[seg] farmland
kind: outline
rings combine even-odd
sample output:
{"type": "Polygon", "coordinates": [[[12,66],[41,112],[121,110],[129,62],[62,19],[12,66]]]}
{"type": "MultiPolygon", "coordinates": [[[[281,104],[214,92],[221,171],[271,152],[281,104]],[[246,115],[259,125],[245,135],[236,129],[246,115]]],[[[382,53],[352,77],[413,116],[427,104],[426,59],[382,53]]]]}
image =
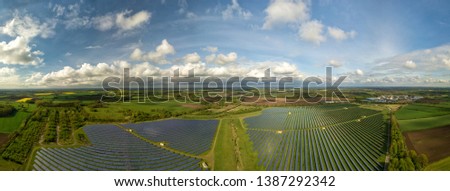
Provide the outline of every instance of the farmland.
{"type": "Polygon", "coordinates": [[[256,150],[259,154],[259,165],[264,166],[266,170],[382,170],[383,167],[378,160],[386,153],[386,146],[387,132],[386,123],[381,113],[377,111],[365,109],[349,105],[339,105],[337,106],[317,106],[290,108],[273,108],[265,110],[262,115],[245,119],[250,137],[254,144],[256,150]]]}
{"type": "MultiPolygon", "coordinates": [[[[87,90],[25,91],[21,93],[5,93],[0,99],[5,115],[0,118],[1,125],[0,140],[0,170],[206,170],[386,170],[422,170],[427,163],[425,154],[429,155],[431,164],[428,170],[445,169],[448,154],[445,150],[447,131],[431,132],[447,125],[450,105],[447,101],[437,104],[423,103],[401,104],[369,104],[353,103],[331,104],[282,104],[248,103],[236,101],[232,103],[180,103],[171,98],[165,103],[138,103],[135,91],[129,103],[114,102],[110,103],[100,102],[101,91],[87,90]],[[24,98],[33,98],[23,102],[15,102],[24,98]],[[389,110],[393,114],[389,122],[389,110]],[[391,159],[385,164],[385,156],[391,159]],[[436,151],[438,144],[441,149],[436,151]],[[187,161],[186,165],[180,161],[187,161]]],[[[376,95],[375,91],[369,96],[376,95]]]]}
{"type": "Polygon", "coordinates": [[[5,117],[1,117],[0,120],[0,133],[11,133],[18,129],[22,123],[30,114],[29,112],[19,111],[12,116],[5,117]]]}
{"type": "Polygon", "coordinates": [[[408,147],[412,148],[419,153],[425,153],[428,157],[430,162],[435,162],[448,156],[450,156],[450,147],[448,146],[450,143],[450,126],[445,126],[447,127],[442,127],[423,130],[408,132],[404,133],[407,139],[408,147]]]}
{"type": "Polygon", "coordinates": [[[426,104],[412,104],[401,107],[401,109],[396,112],[396,116],[399,122],[402,131],[414,131],[433,128],[440,127],[450,124],[450,106],[443,104],[436,105],[426,104]]]}
{"type": "Polygon", "coordinates": [[[425,170],[432,171],[450,171],[450,157],[448,157],[446,158],[429,165],[425,170]]]}
{"type": "Polygon", "coordinates": [[[439,102],[439,104],[411,104],[401,107],[395,114],[398,119],[398,123],[405,139],[407,147],[413,150],[419,154],[423,154],[427,156],[430,166],[425,169],[438,170],[445,170],[448,165],[449,160],[444,159],[450,155],[450,151],[448,145],[449,143],[450,107],[448,100],[447,102],[439,102]]]}

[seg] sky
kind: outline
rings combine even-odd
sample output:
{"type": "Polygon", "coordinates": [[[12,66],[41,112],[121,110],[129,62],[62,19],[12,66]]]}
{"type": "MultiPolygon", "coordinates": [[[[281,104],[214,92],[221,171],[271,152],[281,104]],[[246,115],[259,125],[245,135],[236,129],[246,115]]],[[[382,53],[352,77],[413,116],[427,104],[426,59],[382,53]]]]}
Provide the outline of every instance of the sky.
{"type": "Polygon", "coordinates": [[[311,76],[324,78],[326,66],[332,66],[335,79],[342,74],[348,76],[343,84],[350,86],[429,86],[450,87],[450,0],[383,0],[377,1],[361,0],[355,1],[335,0],[191,0],[113,1],[109,0],[87,1],[20,1],[0,1],[0,89],[15,88],[92,87],[99,87],[103,79],[109,76],[121,76],[124,68],[130,68],[130,75],[142,77],[153,76],[173,76],[173,71],[179,69],[182,75],[187,75],[188,70],[193,69],[197,75],[222,77],[239,76],[263,77],[265,69],[270,68],[273,76],[290,76],[300,80],[311,76]]]}

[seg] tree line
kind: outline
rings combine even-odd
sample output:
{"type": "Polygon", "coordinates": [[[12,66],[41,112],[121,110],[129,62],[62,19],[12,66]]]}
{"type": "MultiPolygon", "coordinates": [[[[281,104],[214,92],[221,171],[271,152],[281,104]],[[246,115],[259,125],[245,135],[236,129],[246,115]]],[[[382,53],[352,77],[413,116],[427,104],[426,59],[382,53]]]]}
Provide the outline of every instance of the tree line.
{"type": "Polygon", "coordinates": [[[413,150],[408,150],[402,134],[396,119],[394,115],[391,114],[391,144],[389,149],[390,157],[390,162],[388,166],[388,170],[393,171],[406,171],[423,170],[428,164],[428,157],[424,154],[418,154],[413,150]]]}

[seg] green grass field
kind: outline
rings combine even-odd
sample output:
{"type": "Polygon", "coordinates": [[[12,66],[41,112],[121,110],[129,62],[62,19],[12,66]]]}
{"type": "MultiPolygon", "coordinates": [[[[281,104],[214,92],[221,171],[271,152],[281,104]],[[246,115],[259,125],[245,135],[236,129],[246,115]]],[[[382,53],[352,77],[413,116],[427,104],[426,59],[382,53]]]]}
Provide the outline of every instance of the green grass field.
{"type": "Polygon", "coordinates": [[[450,115],[442,115],[444,116],[431,117],[415,119],[403,120],[398,120],[398,121],[400,125],[400,129],[403,131],[414,131],[427,129],[439,127],[442,127],[450,124],[450,115]]]}
{"type": "Polygon", "coordinates": [[[136,103],[138,102],[124,103],[120,102],[116,103],[109,103],[106,108],[95,108],[95,110],[87,107],[85,108],[89,114],[102,119],[111,120],[124,119],[124,111],[129,110],[136,111],[140,111],[148,113],[159,113],[155,110],[164,110],[172,112],[180,112],[191,111],[193,108],[183,107],[182,104],[174,101],[170,101],[165,103],[136,103]]]}
{"type": "Polygon", "coordinates": [[[16,163],[4,160],[1,157],[0,159],[0,171],[9,171],[20,170],[21,167],[22,166],[16,163]]]}
{"type": "Polygon", "coordinates": [[[395,113],[396,116],[400,125],[400,129],[403,131],[413,131],[433,128],[445,126],[450,124],[450,105],[446,102],[438,104],[412,104],[404,106],[395,113]]]}
{"type": "Polygon", "coordinates": [[[17,111],[14,116],[5,117],[1,117],[0,120],[0,133],[11,133],[18,129],[23,121],[24,120],[30,115],[30,113],[21,111],[17,111]]]}
{"type": "Polygon", "coordinates": [[[399,111],[396,112],[396,116],[398,120],[406,120],[411,119],[426,118],[440,116],[450,114],[450,107],[447,105],[443,104],[435,105],[415,104],[410,104],[412,105],[407,105],[402,107],[399,111]]]}
{"type": "Polygon", "coordinates": [[[427,166],[425,170],[432,171],[450,171],[450,157],[445,158],[437,162],[433,163],[428,166],[427,166]]]}
{"type": "Polygon", "coordinates": [[[233,140],[232,138],[231,119],[223,119],[221,122],[219,129],[219,132],[214,152],[214,170],[224,171],[225,170],[236,170],[236,158],[234,150],[233,140]]]}
{"type": "Polygon", "coordinates": [[[258,162],[257,153],[253,150],[253,145],[245,129],[242,125],[241,121],[237,117],[232,119],[222,119],[216,144],[214,152],[214,170],[261,170],[262,168],[258,166],[258,162]],[[238,160],[241,160],[242,169],[238,169],[238,160]],[[238,147],[236,148],[235,141],[237,137],[238,147]],[[231,128],[235,128],[235,138],[233,135],[233,129],[231,128]],[[237,149],[240,152],[236,152],[237,149]]]}

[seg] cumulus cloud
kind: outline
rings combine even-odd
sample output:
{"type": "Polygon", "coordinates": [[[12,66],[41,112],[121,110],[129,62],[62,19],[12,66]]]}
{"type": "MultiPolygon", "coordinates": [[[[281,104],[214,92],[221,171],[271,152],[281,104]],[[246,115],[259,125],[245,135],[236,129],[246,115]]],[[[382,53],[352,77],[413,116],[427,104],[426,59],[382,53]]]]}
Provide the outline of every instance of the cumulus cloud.
{"type": "Polygon", "coordinates": [[[1,76],[0,80],[0,84],[3,86],[12,86],[17,87],[17,86],[20,82],[19,78],[21,77],[16,73],[16,69],[15,68],[3,67],[1,68],[0,69],[0,76],[1,76]]]}
{"type": "Polygon", "coordinates": [[[299,24],[306,21],[310,18],[308,5],[304,1],[298,0],[272,0],[268,7],[265,10],[266,15],[264,23],[262,29],[270,29],[277,25],[288,24],[299,24]]]}
{"type": "Polygon", "coordinates": [[[53,20],[49,20],[45,22],[42,22],[30,15],[21,15],[16,11],[12,19],[6,22],[4,26],[0,26],[0,34],[4,34],[15,38],[9,42],[3,41],[0,42],[0,63],[7,64],[32,65],[36,65],[40,64],[44,61],[40,56],[44,54],[41,50],[32,50],[32,46],[29,45],[30,43],[35,37],[48,38],[54,35],[54,29],[56,24],[53,20]]]}
{"type": "Polygon", "coordinates": [[[329,61],[328,64],[329,65],[337,68],[342,66],[343,65],[341,61],[335,60],[333,59],[329,61]]]}
{"type": "Polygon", "coordinates": [[[130,67],[130,65],[123,61],[117,61],[112,64],[100,63],[96,65],[92,65],[88,63],[83,63],[79,68],[74,68],[70,66],[65,66],[63,69],[45,74],[39,73],[35,73],[25,80],[26,85],[47,86],[66,86],[89,85],[99,85],[105,77],[121,75],[122,69],[126,67],[130,67]]]}
{"type": "Polygon", "coordinates": [[[216,58],[216,54],[211,54],[206,56],[205,55],[205,59],[206,63],[213,63],[216,58]]]}
{"type": "Polygon", "coordinates": [[[333,38],[338,41],[342,41],[347,39],[350,38],[354,38],[356,36],[356,32],[352,30],[353,31],[347,32],[339,28],[335,27],[328,27],[328,35],[332,37],[333,38]]]}
{"type": "MultiPolygon", "coordinates": [[[[263,23],[262,29],[268,30],[280,25],[287,25],[295,27],[298,27],[298,35],[300,38],[302,40],[314,43],[318,45],[323,42],[326,41],[326,37],[324,33],[324,26],[320,20],[315,20],[310,18],[310,1],[304,0],[272,0],[268,6],[265,10],[266,15],[264,25],[263,23]]],[[[347,32],[337,27],[327,27],[327,34],[331,37],[338,41],[342,41],[348,39],[356,37],[356,31],[351,31],[347,32]]]]}
{"type": "MultiPolygon", "coordinates": [[[[248,76],[257,77],[263,77],[266,69],[270,68],[273,76],[280,76],[302,77],[295,64],[284,62],[273,61],[255,62],[250,61],[244,64],[233,63],[224,65],[208,65],[204,62],[198,61],[196,53],[185,55],[186,62],[178,64],[172,65],[168,68],[161,68],[148,62],[143,62],[139,64],[131,64],[125,61],[116,61],[110,64],[104,63],[92,64],[88,63],[84,63],[77,67],[66,66],[58,70],[50,72],[45,74],[40,72],[33,73],[24,80],[24,84],[30,86],[42,86],[49,87],[62,86],[66,87],[71,86],[100,86],[103,79],[110,76],[115,76],[119,77],[123,75],[123,68],[130,68],[130,75],[146,79],[146,77],[173,76],[175,70],[179,70],[180,75],[184,76],[188,75],[189,70],[194,69],[196,75],[201,76],[229,77],[234,76],[244,77],[248,76]],[[186,61],[191,59],[191,61],[186,61]]],[[[7,76],[14,76],[15,72],[14,69],[4,69],[3,74],[0,68],[0,74],[7,76]]]]}
{"type": "Polygon", "coordinates": [[[134,49],[134,50],[130,56],[131,59],[137,61],[148,61],[159,64],[165,64],[169,63],[169,61],[165,59],[167,55],[171,55],[175,54],[175,50],[173,46],[165,39],[161,42],[161,44],[157,46],[155,51],[152,51],[147,53],[143,52],[138,48],[134,49]]]}
{"type": "Polygon", "coordinates": [[[201,61],[201,57],[196,53],[198,52],[193,52],[195,53],[188,54],[183,57],[184,64],[185,63],[199,63],[201,61]]]}
{"type": "Polygon", "coordinates": [[[7,64],[31,65],[37,65],[43,62],[43,59],[38,56],[40,56],[44,53],[38,50],[34,52],[31,47],[28,45],[29,41],[26,37],[18,36],[13,40],[9,42],[8,43],[4,41],[0,42],[0,63],[7,64]]]}
{"type": "Polygon", "coordinates": [[[415,69],[416,67],[416,63],[411,60],[408,60],[408,62],[407,60],[403,66],[408,69],[415,69]]]}
{"type": "Polygon", "coordinates": [[[222,18],[225,20],[231,19],[236,16],[244,19],[248,19],[253,16],[251,12],[247,10],[244,10],[239,4],[237,0],[232,0],[231,3],[232,4],[227,5],[227,8],[223,11],[222,12],[222,18]]]}
{"type": "Polygon", "coordinates": [[[364,74],[364,73],[361,69],[357,69],[355,72],[355,74],[359,76],[363,76],[364,74]]]}
{"type": "Polygon", "coordinates": [[[134,14],[135,15],[130,15],[131,11],[123,11],[125,12],[118,13],[116,16],[116,26],[121,30],[128,31],[126,30],[131,30],[135,28],[140,27],[142,24],[147,23],[151,16],[151,13],[147,11],[140,11],[134,14]]]}
{"type": "Polygon", "coordinates": [[[300,26],[298,36],[299,34],[300,39],[314,43],[318,45],[323,42],[326,41],[326,37],[323,34],[323,25],[320,21],[314,20],[313,21],[309,21],[305,23],[304,23],[300,26]]]}
{"type": "Polygon", "coordinates": [[[215,63],[217,64],[224,65],[222,64],[227,64],[236,62],[238,55],[237,57],[237,53],[233,52],[231,52],[226,55],[222,54],[217,55],[216,60],[215,58],[215,63]]]}
{"type": "Polygon", "coordinates": [[[443,64],[449,68],[450,70],[450,58],[443,58],[442,60],[443,64]]]}

